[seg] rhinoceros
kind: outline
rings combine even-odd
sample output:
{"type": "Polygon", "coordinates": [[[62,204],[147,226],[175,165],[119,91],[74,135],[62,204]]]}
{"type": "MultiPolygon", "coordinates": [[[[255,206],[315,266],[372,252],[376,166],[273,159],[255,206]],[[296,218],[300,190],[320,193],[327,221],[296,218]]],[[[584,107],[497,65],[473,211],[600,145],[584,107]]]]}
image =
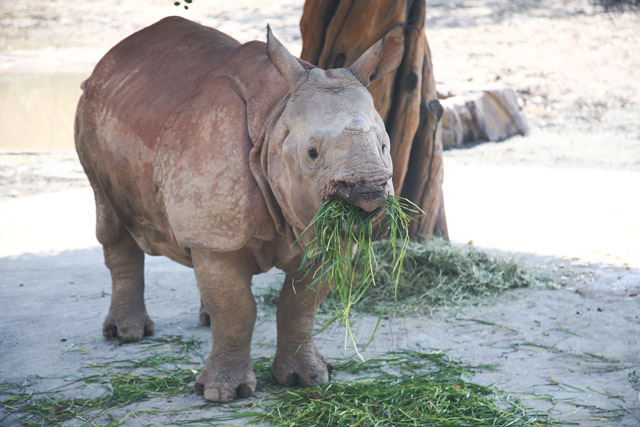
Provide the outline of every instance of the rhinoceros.
{"type": "Polygon", "coordinates": [[[111,305],[103,326],[103,336],[132,342],[155,332],[144,303],[144,254],[163,255],[194,270],[202,301],[201,320],[210,324],[213,339],[212,350],[196,380],[195,391],[209,401],[227,401],[251,395],[257,385],[250,358],[251,341],[257,307],[251,291],[251,277],[275,266],[287,273],[277,306],[277,348],[272,367],[276,379],[285,386],[327,383],[332,367],[316,348],[312,335],[317,304],[332,288],[329,282],[312,293],[304,291],[312,279],[299,268],[312,233],[304,233],[323,201],[335,196],[372,213],[393,193],[389,136],[365,86],[397,68],[404,50],[404,28],[396,25],[348,68],[322,70],[294,57],[267,28],[267,43],[256,41],[242,44],[221,32],[178,17],[168,17],[128,37],[111,49],[99,62],[83,87],[76,114],[75,133],[76,151],[96,197],[96,231],[112,281],[111,305]]]}

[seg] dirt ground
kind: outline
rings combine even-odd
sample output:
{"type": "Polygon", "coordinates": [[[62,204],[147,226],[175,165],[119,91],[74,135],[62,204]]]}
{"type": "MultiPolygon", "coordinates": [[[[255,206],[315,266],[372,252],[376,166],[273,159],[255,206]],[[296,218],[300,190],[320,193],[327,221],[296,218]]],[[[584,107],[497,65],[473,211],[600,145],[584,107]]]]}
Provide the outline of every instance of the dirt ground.
{"type": "MultiPolygon", "coordinates": [[[[438,311],[432,315],[385,319],[366,357],[401,349],[447,349],[452,357],[474,364],[498,363],[497,370],[475,373],[472,382],[493,384],[557,419],[588,426],[640,426],[640,328],[640,132],[640,54],[640,13],[606,14],[586,1],[449,0],[428,2],[428,31],[437,80],[452,86],[476,88],[497,83],[510,85],[518,92],[532,132],[528,136],[445,152],[445,201],[452,240],[460,245],[468,242],[502,256],[514,256],[531,269],[552,276],[551,288],[517,290],[487,304],[438,311]]],[[[40,377],[42,390],[98,358],[121,358],[136,352],[136,345],[118,346],[100,337],[101,323],[108,309],[109,278],[93,233],[93,197],[73,152],[70,129],[77,92],[69,91],[50,121],[45,92],[65,79],[73,90],[105,51],[122,37],[168,14],[178,14],[224,30],[242,41],[263,38],[267,21],[293,52],[300,52],[299,20],[303,1],[236,1],[232,4],[203,0],[195,0],[189,11],[174,7],[172,1],[131,2],[108,0],[89,2],[35,0],[30,2],[0,2],[0,99],[1,124],[0,141],[0,191],[0,382],[19,382],[40,377]],[[26,77],[51,81],[20,97],[26,77]],[[42,151],[36,139],[55,136],[54,150],[42,151]]],[[[165,259],[147,257],[147,306],[159,336],[183,335],[209,343],[209,332],[197,323],[198,297],[193,272],[165,259]]],[[[275,348],[275,322],[271,311],[261,311],[254,335],[253,357],[273,355],[275,348]]],[[[318,338],[323,352],[333,358],[352,354],[343,349],[343,330],[331,328],[318,338]]],[[[202,402],[196,395],[146,403],[151,407],[187,407],[202,402]]],[[[163,415],[140,414],[125,425],[157,425],[171,421],[163,415]]],[[[274,270],[253,280],[256,296],[280,278],[274,270]]],[[[189,419],[223,410],[216,404],[184,414],[189,419]]],[[[372,322],[364,318],[356,324],[358,334],[368,336],[372,322]]],[[[18,425],[15,416],[0,423],[18,425]]],[[[122,416],[136,407],[119,410],[122,416]]]]}

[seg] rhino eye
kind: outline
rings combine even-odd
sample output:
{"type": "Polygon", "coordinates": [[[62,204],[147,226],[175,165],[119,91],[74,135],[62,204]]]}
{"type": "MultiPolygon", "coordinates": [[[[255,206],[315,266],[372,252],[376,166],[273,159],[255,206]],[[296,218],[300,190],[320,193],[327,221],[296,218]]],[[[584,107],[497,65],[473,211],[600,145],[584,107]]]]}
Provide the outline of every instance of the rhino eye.
{"type": "Polygon", "coordinates": [[[308,150],[308,154],[311,159],[317,159],[318,155],[318,153],[316,149],[315,148],[311,148],[309,149],[308,150]]]}
{"type": "Polygon", "coordinates": [[[386,144],[382,144],[382,153],[385,153],[386,149],[386,144]]]}

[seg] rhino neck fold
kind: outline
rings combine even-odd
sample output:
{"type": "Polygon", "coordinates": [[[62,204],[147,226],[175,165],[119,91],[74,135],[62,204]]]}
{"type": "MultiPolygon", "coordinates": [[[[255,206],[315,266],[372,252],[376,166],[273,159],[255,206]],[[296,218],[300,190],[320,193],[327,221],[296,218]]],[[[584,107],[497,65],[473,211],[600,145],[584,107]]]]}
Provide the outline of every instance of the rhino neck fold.
{"type": "Polygon", "coordinates": [[[250,169],[262,193],[268,209],[276,229],[277,233],[282,235],[286,233],[286,224],[284,216],[268,181],[268,176],[267,147],[265,147],[269,140],[271,131],[283,112],[289,99],[288,94],[272,111],[261,130],[253,141],[253,147],[250,153],[250,169]]]}
{"type": "Polygon", "coordinates": [[[222,77],[228,80],[246,103],[247,127],[249,137],[253,146],[249,155],[249,164],[251,172],[262,194],[277,233],[281,235],[285,234],[286,221],[275,196],[269,184],[266,158],[263,154],[266,150],[271,130],[280,117],[289,99],[287,88],[279,73],[266,56],[266,50],[263,43],[257,42],[251,42],[242,47],[253,50],[257,49],[261,58],[266,63],[260,79],[249,79],[234,75],[226,74],[222,77]]]}

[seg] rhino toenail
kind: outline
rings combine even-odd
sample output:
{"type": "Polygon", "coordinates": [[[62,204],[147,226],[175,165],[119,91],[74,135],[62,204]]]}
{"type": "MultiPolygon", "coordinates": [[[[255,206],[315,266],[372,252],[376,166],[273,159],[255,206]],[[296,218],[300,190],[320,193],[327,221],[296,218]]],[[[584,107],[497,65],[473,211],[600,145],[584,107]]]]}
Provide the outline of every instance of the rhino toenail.
{"type": "Polygon", "coordinates": [[[106,331],[107,337],[112,338],[118,337],[117,336],[117,327],[114,325],[108,325],[106,329],[106,331]]]}
{"type": "Polygon", "coordinates": [[[251,388],[246,384],[243,383],[238,386],[236,390],[237,396],[240,398],[246,398],[250,396],[251,396],[252,392],[251,388]]]}
{"type": "Polygon", "coordinates": [[[146,336],[150,336],[154,334],[154,327],[151,325],[145,325],[143,335],[146,336]]]}
{"type": "Polygon", "coordinates": [[[286,378],[285,379],[285,386],[295,386],[300,384],[300,379],[298,375],[299,374],[293,373],[292,374],[288,374],[286,378]]]}
{"type": "Polygon", "coordinates": [[[194,387],[195,389],[196,394],[203,396],[204,394],[204,384],[199,382],[196,382],[194,387]]]}

